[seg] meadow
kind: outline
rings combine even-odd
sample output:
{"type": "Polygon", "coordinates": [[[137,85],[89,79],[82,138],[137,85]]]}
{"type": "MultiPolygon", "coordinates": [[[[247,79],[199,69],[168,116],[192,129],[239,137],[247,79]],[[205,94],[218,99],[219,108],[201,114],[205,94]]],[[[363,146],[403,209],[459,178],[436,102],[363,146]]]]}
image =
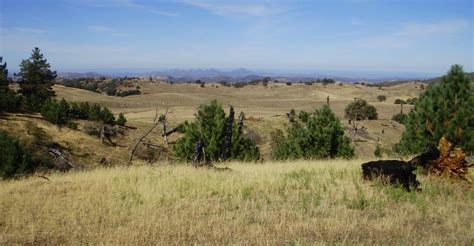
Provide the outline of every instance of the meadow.
{"type": "Polygon", "coordinates": [[[420,177],[423,191],[407,193],[402,189],[364,181],[361,177],[360,164],[363,160],[334,160],[330,161],[301,161],[257,164],[251,163],[225,163],[233,170],[218,172],[203,168],[198,169],[187,165],[141,165],[137,163],[132,167],[103,168],[92,171],[50,175],[50,181],[33,177],[14,181],[0,183],[0,244],[76,244],[80,243],[101,244],[186,244],[190,243],[233,244],[311,244],[315,243],[354,244],[418,244],[465,245],[472,244],[474,239],[473,227],[474,191],[469,185],[431,177],[420,177]]]}
{"type": "MultiPolygon", "coordinates": [[[[396,86],[378,88],[361,85],[300,85],[271,84],[267,87],[252,85],[241,88],[223,87],[216,84],[202,88],[197,85],[187,84],[172,85],[164,83],[141,82],[143,95],[124,97],[112,97],[77,89],[55,86],[58,97],[73,101],[86,101],[108,106],[116,113],[124,112],[132,129],[116,139],[118,146],[104,145],[96,138],[81,131],[87,122],[78,120],[79,130],[60,128],[45,121],[38,115],[11,114],[0,118],[0,128],[28,140],[41,135],[68,148],[82,170],[65,173],[51,172],[46,174],[49,181],[36,176],[0,182],[0,244],[189,244],[193,243],[230,244],[447,244],[467,245],[474,243],[473,223],[474,191],[471,184],[419,175],[422,192],[406,192],[401,187],[384,186],[381,181],[371,182],[362,179],[360,164],[375,159],[373,151],[377,143],[388,148],[399,140],[404,127],[389,118],[400,111],[400,106],[392,103],[397,98],[408,99],[416,96],[423,91],[418,83],[408,83],[396,86]],[[172,125],[192,118],[197,106],[212,99],[218,99],[225,107],[230,104],[247,115],[246,126],[259,134],[263,160],[256,163],[227,162],[217,167],[229,167],[231,171],[218,171],[206,168],[196,168],[188,164],[166,162],[146,163],[137,159],[129,166],[125,165],[132,144],[150,125],[156,111],[163,112],[167,108],[171,110],[170,121],[172,125]],[[368,136],[359,136],[354,143],[358,158],[351,160],[324,160],[280,162],[270,162],[269,132],[275,128],[285,129],[287,120],[285,114],[292,108],[299,110],[311,110],[325,103],[330,96],[330,106],[347,127],[347,121],[343,120],[344,108],[355,97],[365,99],[377,108],[380,119],[360,122],[367,130],[368,136]],[[377,95],[387,95],[387,102],[378,102],[377,95]],[[100,158],[107,156],[107,165],[101,164],[100,158]]],[[[158,128],[150,137],[148,141],[163,144],[158,128]]]]}

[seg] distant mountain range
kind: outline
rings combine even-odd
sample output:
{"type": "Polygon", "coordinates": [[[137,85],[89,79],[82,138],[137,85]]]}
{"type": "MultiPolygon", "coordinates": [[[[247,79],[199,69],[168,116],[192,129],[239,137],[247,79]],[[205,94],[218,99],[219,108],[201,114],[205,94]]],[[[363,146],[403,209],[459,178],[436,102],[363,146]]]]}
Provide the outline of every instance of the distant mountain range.
{"type": "MultiPolygon", "coordinates": [[[[57,77],[68,79],[74,79],[86,77],[99,78],[103,77],[107,78],[122,77],[126,76],[131,77],[149,78],[177,82],[186,82],[200,80],[204,82],[215,82],[226,81],[232,83],[236,83],[249,82],[253,80],[259,80],[269,76],[273,80],[277,80],[283,82],[288,82],[311,81],[324,78],[330,78],[338,81],[351,83],[356,82],[360,82],[379,83],[383,82],[388,83],[398,83],[402,81],[423,80],[431,79],[426,76],[419,76],[407,74],[403,76],[383,76],[377,77],[373,74],[367,77],[361,76],[351,76],[348,72],[339,74],[344,74],[344,76],[338,76],[337,72],[317,73],[299,73],[257,72],[242,68],[233,70],[203,69],[172,69],[153,72],[119,73],[108,73],[88,72],[84,73],[74,72],[60,72],[57,77]]],[[[360,72],[355,74],[360,75],[360,72]]]]}

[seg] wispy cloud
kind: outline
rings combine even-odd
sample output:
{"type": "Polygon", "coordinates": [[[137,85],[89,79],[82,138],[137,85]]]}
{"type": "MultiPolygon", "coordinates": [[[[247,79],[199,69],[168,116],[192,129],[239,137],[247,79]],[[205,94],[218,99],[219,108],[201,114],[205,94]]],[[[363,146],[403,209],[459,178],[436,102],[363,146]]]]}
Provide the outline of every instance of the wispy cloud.
{"type": "Polygon", "coordinates": [[[43,34],[47,32],[43,29],[34,28],[26,27],[14,27],[13,30],[14,30],[21,33],[34,34],[43,34]]]}
{"type": "Polygon", "coordinates": [[[209,1],[197,0],[185,0],[184,2],[195,7],[203,9],[211,12],[218,15],[225,16],[230,16],[234,15],[241,16],[250,16],[259,17],[273,15],[283,12],[287,9],[280,5],[270,1],[266,1],[261,3],[250,3],[243,1],[235,1],[231,2],[217,1],[207,0],[209,1]]]}
{"type": "Polygon", "coordinates": [[[137,9],[153,14],[165,16],[172,17],[180,16],[178,14],[164,11],[142,4],[137,3],[133,0],[65,0],[69,2],[77,4],[77,3],[93,7],[100,7],[107,8],[105,7],[127,8],[137,9]]]}
{"type": "Polygon", "coordinates": [[[107,26],[101,25],[92,25],[87,27],[88,30],[94,32],[107,34],[111,35],[124,37],[125,36],[129,36],[127,33],[119,32],[107,26]]]}
{"type": "Polygon", "coordinates": [[[355,26],[360,26],[365,25],[365,21],[364,23],[361,19],[355,17],[351,19],[351,24],[355,26]]]}
{"type": "Polygon", "coordinates": [[[422,39],[433,37],[449,37],[470,30],[470,23],[465,20],[446,20],[448,21],[443,21],[431,23],[407,23],[401,26],[398,30],[380,35],[367,38],[357,41],[357,45],[361,46],[378,48],[382,47],[389,48],[399,48],[404,47],[422,39]]]}

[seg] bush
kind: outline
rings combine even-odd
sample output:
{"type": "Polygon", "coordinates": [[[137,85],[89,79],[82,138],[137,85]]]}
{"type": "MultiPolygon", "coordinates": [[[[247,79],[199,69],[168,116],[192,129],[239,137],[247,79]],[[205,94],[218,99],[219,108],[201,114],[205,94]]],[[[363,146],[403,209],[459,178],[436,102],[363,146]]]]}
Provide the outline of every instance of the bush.
{"type": "Polygon", "coordinates": [[[68,122],[67,122],[66,126],[71,129],[76,130],[78,129],[78,124],[74,122],[70,121],[68,122]]]}
{"type": "Polygon", "coordinates": [[[286,82],[287,87],[288,86],[291,86],[293,84],[290,82],[286,82]]]}
{"type": "Polygon", "coordinates": [[[127,121],[123,114],[124,113],[120,113],[118,117],[118,118],[115,123],[120,126],[125,126],[125,125],[127,121]]]}
{"type": "Polygon", "coordinates": [[[312,159],[335,158],[350,158],[354,156],[354,150],[350,143],[350,139],[344,135],[344,131],[340,122],[333,113],[328,105],[324,105],[312,114],[302,111],[290,121],[291,125],[287,130],[287,136],[282,137],[278,131],[274,132],[272,138],[272,142],[276,143],[277,147],[273,151],[273,159],[277,160],[296,159],[312,159]]]}
{"type": "Polygon", "coordinates": [[[100,121],[101,121],[106,124],[114,125],[115,123],[115,118],[112,112],[106,107],[105,107],[101,110],[100,117],[100,121]]]}
{"type": "Polygon", "coordinates": [[[418,98],[414,97],[414,98],[407,99],[406,103],[410,105],[415,105],[416,101],[417,103],[418,98]]]}
{"type": "Polygon", "coordinates": [[[69,105],[63,98],[59,103],[54,99],[47,99],[47,100],[43,105],[40,112],[43,117],[49,122],[55,124],[62,125],[66,123],[68,119],[69,113],[69,105]]]}
{"type": "MultiPolygon", "coordinates": [[[[215,100],[209,103],[201,105],[198,109],[195,120],[191,123],[185,122],[183,126],[184,128],[184,136],[177,141],[173,148],[174,156],[181,161],[192,161],[193,159],[196,146],[201,138],[203,142],[204,153],[203,159],[210,162],[220,161],[224,159],[223,156],[226,149],[226,138],[228,129],[231,129],[232,134],[230,150],[230,154],[227,160],[238,160],[245,161],[258,160],[260,156],[259,150],[254,141],[243,136],[243,126],[234,122],[230,124],[233,120],[233,112],[227,117],[221,105],[215,100]]],[[[243,113],[240,114],[243,118],[243,113]]]]}
{"type": "Polygon", "coordinates": [[[349,119],[350,120],[362,120],[366,119],[371,120],[377,119],[378,117],[377,111],[375,107],[369,104],[364,100],[360,99],[357,99],[345,107],[345,118],[349,119]]]}
{"type": "Polygon", "coordinates": [[[404,124],[404,126],[408,117],[407,114],[402,113],[398,113],[398,114],[393,115],[392,120],[393,120],[401,124],[404,124]]]}
{"type": "Polygon", "coordinates": [[[387,99],[385,95],[381,95],[377,96],[378,101],[381,102],[386,101],[386,99],[387,99]]]}
{"type": "Polygon", "coordinates": [[[382,156],[382,149],[378,143],[374,152],[374,156],[378,158],[381,158],[382,156]]]}
{"type": "Polygon", "coordinates": [[[3,112],[16,112],[19,110],[21,103],[22,98],[19,96],[12,90],[8,88],[0,88],[0,113],[3,112]]]}
{"type": "Polygon", "coordinates": [[[396,99],[394,103],[395,104],[407,104],[407,102],[401,99],[396,99]]]}
{"type": "Polygon", "coordinates": [[[33,172],[34,168],[34,164],[32,160],[31,161],[31,156],[27,148],[20,143],[18,139],[10,137],[10,136],[3,132],[0,132],[0,177],[3,179],[7,179],[12,178],[33,172]]]}

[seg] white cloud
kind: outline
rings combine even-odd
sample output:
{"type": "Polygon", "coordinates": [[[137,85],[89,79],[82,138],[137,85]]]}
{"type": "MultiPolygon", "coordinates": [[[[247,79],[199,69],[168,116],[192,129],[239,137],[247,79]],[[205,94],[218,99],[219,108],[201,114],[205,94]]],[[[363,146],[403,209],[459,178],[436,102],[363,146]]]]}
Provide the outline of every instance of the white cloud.
{"type": "Polygon", "coordinates": [[[138,9],[153,14],[165,16],[174,17],[179,16],[178,14],[174,13],[167,12],[152,8],[148,6],[141,4],[137,3],[133,0],[65,0],[70,3],[79,4],[88,6],[93,7],[114,8],[112,7],[119,8],[127,8],[138,9]]]}
{"type": "Polygon", "coordinates": [[[448,20],[432,23],[407,23],[401,26],[399,30],[394,31],[390,33],[386,33],[381,35],[369,37],[358,41],[355,43],[359,46],[378,48],[399,48],[407,46],[414,43],[419,40],[432,37],[443,38],[449,37],[470,30],[471,24],[465,20],[448,20]]]}
{"type": "Polygon", "coordinates": [[[13,30],[14,30],[21,33],[32,34],[42,34],[46,33],[46,31],[42,29],[35,28],[23,27],[14,27],[13,30]]]}
{"type": "Polygon", "coordinates": [[[115,36],[126,37],[124,36],[129,36],[129,34],[121,32],[119,32],[107,26],[101,25],[92,25],[87,27],[88,30],[93,32],[107,34],[115,36]]]}
{"type": "Polygon", "coordinates": [[[244,16],[250,16],[259,17],[272,15],[280,13],[285,11],[285,8],[280,5],[267,1],[260,3],[250,3],[243,1],[226,2],[220,1],[186,0],[184,2],[195,7],[203,9],[211,12],[218,15],[227,16],[231,15],[244,16]]]}

